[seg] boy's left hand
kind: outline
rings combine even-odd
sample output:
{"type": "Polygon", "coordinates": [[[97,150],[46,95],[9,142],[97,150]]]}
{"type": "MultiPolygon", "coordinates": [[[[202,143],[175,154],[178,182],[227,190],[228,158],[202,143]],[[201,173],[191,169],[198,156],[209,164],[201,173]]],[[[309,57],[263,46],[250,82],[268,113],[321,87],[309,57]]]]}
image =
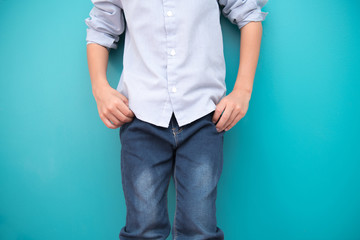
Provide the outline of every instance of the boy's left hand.
{"type": "Polygon", "coordinates": [[[230,130],[240,119],[244,117],[248,109],[251,93],[247,91],[243,90],[233,90],[231,93],[221,99],[221,100],[217,105],[212,119],[214,123],[219,122],[215,125],[219,133],[224,130],[226,131],[230,130]],[[219,121],[218,120],[221,114],[221,117],[219,121]]]}

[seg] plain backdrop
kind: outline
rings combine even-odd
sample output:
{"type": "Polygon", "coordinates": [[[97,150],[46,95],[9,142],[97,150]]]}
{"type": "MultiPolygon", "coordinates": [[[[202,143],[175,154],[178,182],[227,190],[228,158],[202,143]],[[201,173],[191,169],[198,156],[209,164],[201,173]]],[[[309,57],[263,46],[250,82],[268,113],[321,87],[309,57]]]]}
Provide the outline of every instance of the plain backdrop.
{"type": "MultiPolygon", "coordinates": [[[[360,98],[360,28],[359,1],[338,0],[271,1],[262,9],[269,13],[263,24],[263,37],[259,62],[248,112],[224,137],[224,167],[218,187],[217,210],[218,226],[224,231],[226,240],[313,240],[353,240],[360,239],[360,140],[359,114],[360,98]]],[[[84,20],[88,16],[92,6],[91,1],[0,0],[0,215],[0,240],[58,240],[62,239],[115,240],[125,223],[126,210],[121,183],[119,128],[115,130],[107,128],[100,119],[92,93],[86,58],[86,26],[84,20]]],[[[228,93],[232,90],[238,70],[240,30],[227,19],[221,16],[227,70],[226,77],[228,93]]],[[[122,36],[117,50],[111,50],[108,71],[108,79],[112,87],[116,88],[121,73],[124,36],[122,36]]],[[[172,179],[168,191],[169,217],[172,224],[175,208],[175,193],[172,179]]]]}

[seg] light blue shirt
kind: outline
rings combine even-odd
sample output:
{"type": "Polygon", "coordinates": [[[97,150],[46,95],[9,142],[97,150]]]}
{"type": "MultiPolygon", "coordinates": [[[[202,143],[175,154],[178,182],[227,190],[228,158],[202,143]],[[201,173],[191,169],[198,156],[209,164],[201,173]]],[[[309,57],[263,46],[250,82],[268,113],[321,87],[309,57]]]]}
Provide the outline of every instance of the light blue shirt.
{"type": "Polygon", "coordinates": [[[116,49],[120,34],[125,33],[125,38],[123,58],[123,68],[117,90],[129,99],[129,107],[137,118],[160,127],[168,127],[173,112],[180,127],[189,123],[213,111],[220,100],[226,95],[225,74],[225,61],[223,51],[223,42],[220,21],[221,13],[240,29],[251,21],[263,21],[268,13],[260,11],[268,0],[124,0],[92,0],[94,5],[85,21],[88,27],[86,39],[87,43],[96,43],[105,47],[110,51],[111,48],[116,49]]]}

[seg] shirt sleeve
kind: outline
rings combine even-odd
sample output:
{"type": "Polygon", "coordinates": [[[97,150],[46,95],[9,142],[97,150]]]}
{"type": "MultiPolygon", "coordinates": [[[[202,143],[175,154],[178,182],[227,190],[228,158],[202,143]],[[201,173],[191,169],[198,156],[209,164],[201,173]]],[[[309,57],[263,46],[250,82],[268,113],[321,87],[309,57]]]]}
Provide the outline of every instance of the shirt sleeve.
{"type": "Polygon", "coordinates": [[[229,19],[232,23],[237,25],[239,29],[240,29],[248,23],[252,21],[264,21],[266,16],[267,16],[268,12],[262,12],[261,9],[269,0],[218,0],[219,5],[224,16],[229,19]]]}
{"type": "Polygon", "coordinates": [[[124,32],[125,28],[125,22],[124,15],[122,7],[120,0],[91,0],[94,5],[89,14],[90,17],[86,18],[85,21],[87,27],[88,25],[86,38],[87,44],[92,43],[96,43],[105,47],[110,51],[110,48],[117,49],[117,44],[120,35],[124,32]]]}

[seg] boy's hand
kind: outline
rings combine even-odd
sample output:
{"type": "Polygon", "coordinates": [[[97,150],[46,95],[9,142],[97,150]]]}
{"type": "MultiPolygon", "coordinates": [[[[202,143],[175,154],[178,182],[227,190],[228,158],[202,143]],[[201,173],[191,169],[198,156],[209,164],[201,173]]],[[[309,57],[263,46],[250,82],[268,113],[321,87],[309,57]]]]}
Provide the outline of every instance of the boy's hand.
{"type": "Polygon", "coordinates": [[[106,86],[99,87],[93,90],[93,94],[95,98],[97,105],[98,111],[101,119],[108,128],[114,129],[122,126],[126,122],[130,122],[133,120],[134,114],[128,106],[128,99],[123,95],[109,85],[104,85],[106,86]]]}
{"type": "Polygon", "coordinates": [[[224,130],[227,131],[233,127],[240,119],[244,117],[248,109],[251,93],[247,91],[243,90],[233,90],[232,92],[223,98],[221,100],[217,105],[212,119],[214,123],[219,122],[215,125],[219,133],[224,130]],[[219,121],[218,120],[222,112],[222,115],[219,121]]]}

